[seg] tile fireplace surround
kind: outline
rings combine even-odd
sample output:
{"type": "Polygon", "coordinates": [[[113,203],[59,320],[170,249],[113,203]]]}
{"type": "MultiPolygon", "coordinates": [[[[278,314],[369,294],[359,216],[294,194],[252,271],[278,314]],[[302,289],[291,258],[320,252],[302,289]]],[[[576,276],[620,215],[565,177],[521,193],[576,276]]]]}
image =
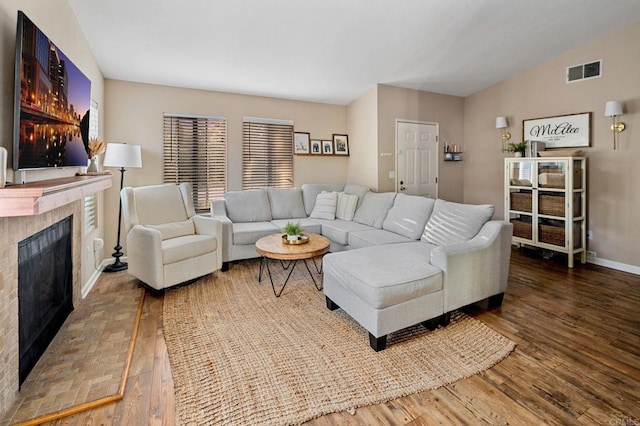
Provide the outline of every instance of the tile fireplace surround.
{"type": "MultiPolygon", "coordinates": [[[[29,194],[30,201],[23,204],[33,211],[32,213],[22,210],[19,216],[13,216],[11,212],[4,211],[16,198],[9,196],[7,191],[14,191],[19,189],[7,188],[0,190],[0,217],[0,246],[0,419],[14,402],[18,393],[18,370],[19,366],[18,327],[18,243],[67,217],[72,216],[73,306],[78,307],[81,302],[81,257],[83,218],[83,197],[92,193],[101,191],[111,186],[111,176],[85,180],[81,179],[74,184],[54,187],[49,192],[45,190],[43,194],[29,194]]],[[[70,179],[64,179],[65,184],[70,179]]]]}

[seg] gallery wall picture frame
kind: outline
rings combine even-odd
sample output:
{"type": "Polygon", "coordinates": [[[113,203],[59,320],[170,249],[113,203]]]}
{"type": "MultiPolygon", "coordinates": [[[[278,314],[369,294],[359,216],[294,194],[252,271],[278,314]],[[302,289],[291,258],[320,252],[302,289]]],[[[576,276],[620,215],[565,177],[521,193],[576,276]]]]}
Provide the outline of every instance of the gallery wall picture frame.
{"type": "Polygon", "coordinates": [[[294,154],[299,155],[310,155],[310,132],[294,132],[294,137],[293,141],[294,149],[294,154]]]}
{"type": "Polygon", "coordinates": [[[348,135],[344,134],[333,134],[334,154],[337,155],[343,155],[348,156],[349,154],[348,135]]]}
{"type": "Polygon", "coordinates": [[[311,141],[311,145],[310,152],[312,155],[322,155],[322,141],[318,139],[312,139],[311,141]]]}
{"type": "Polygon", "coordinates": [[[545,148],[582,147],[586,147],[590,146],[591,125],[591,112],[580,113],[523,120],[523,140],[540,141],[545,142],[545,148]]]}
{"type": "Polygon", "coordinates": [[[334,154],[333,145],[333,141],[331,140],[322,140],[322,154],[325,155],[332,155],[334,154]]]}

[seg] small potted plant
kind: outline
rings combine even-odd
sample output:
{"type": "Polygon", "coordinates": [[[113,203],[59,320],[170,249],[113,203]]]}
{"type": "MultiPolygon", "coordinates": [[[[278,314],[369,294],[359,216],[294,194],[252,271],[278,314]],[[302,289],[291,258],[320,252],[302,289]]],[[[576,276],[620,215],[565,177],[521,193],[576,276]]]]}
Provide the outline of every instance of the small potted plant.
{"type": "Polygon", "coordinates": [[[524,157],[526,152],[527,144],[528,146],[528,141],[521,141],[523,142],[513,143],[509,143],[506,148],[504,152],[513,152],[515,157],[524,157]]]}
{"type": "Polygon", "coordinates": [[[286,226],[283,228],[283,232],[287,235],[287,240],[291,241],[295,241],[300,239],[303,232],[303,229],[300,222],[287,222],[286,226]]]}

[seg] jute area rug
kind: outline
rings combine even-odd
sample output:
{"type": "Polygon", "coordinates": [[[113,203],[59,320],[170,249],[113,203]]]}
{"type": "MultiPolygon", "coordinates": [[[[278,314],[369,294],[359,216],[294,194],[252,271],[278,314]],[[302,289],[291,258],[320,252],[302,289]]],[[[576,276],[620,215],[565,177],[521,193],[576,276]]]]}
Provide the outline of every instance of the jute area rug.
{"type": "Polygon", "coordinates": [[[298,265],[282,296],[275,299],[268,279],[257,282],[259,261],[248,261],[233,266],[228,272],[215,274],[188,286],[168,291],[164,299],[164,330],[175,387],[177,424],[201,425],[208,424],[297,424],[326,414],[383,402],[448,384],[490,368],[508,355],[515,348],[515,343],[476,320],[461,313],[454,314],[451,325],[431,332],[420,326],[390,335],[386,350],[376,353],[369,346],[367,332],[341,310],[328,311],[323,294],[315,289],[303,265],[298,265]]]}

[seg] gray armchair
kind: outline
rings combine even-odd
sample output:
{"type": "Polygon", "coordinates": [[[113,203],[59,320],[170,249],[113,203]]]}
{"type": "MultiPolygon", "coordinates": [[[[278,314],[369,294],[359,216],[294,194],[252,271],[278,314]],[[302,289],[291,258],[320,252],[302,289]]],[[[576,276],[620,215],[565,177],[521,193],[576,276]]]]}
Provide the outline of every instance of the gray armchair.
{"type": "Polygon", "coordinates": [[[121,193],[122,209],[127,245],[128,269],[131,274],[152,288],[159,290],[209,274],[220,269],[222,264],[222,226],[220,220],[197,215],[193,206],[191,184],[183,183],[179,185],[157,185],[133,188],[125,186],[121,193]]]}

